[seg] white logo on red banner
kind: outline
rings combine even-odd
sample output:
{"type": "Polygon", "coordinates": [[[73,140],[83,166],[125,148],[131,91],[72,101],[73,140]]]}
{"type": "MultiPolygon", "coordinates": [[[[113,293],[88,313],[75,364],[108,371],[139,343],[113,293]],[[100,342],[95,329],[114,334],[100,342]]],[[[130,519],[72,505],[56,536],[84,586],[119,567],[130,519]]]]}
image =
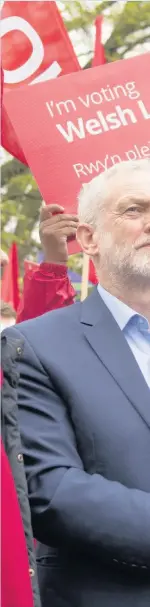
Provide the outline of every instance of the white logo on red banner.
{"type": "MultiPolygon", "coordinates": [[[[12,31],[19,31],[26,35],[32,45],[32,49],[33,49],[29,58],[23,65],[15,69],[11,70],[4,69],[4,82],[7,84],[16,84],[26,80],[26,79],[31,77],[38,69],[41,65],[43,61],[44,57],[44,47],[39,35],[31,25],[24,18],[17,16],[11,16],[1,20],[1,31],[0,33],[1,37],[12,31]]],[[[61,71],[61,67],[55,60],[47,69],[36,78],[32,82],[32,84],[49,80],[58,76],[61,71]]]]}
{"type": "Polygon", "coordinates": [[[80,67],[61,16],[55,2],[51,0],[50,2],[31,0],[26,2],[10,1],[6,1],[3,3],[0,35],[2,39],[2,65],[4,72],[4,82],[7,88],[12,88],[19,87],[23,84],[34,84],[48,81],[66,73],[78,71],[80,67]]]}
{"type": "Polygon", "coordinates": [[[26,161],[23,153],[19,146],[14,130],[5,107],[5,98],[9,89],[9,96],[12,90],[21,88],[22,86],[45,82],[71,72],[79,71],[80,67],[57,5],[53,0],[48,1],[34,0],[25,1],[5,0],[2,5],[1,32],[2,44],[1,42],[2,65],[4,73],[4,88],[2,118],[2,144],[8,151],[22,162],[26,161]]]}

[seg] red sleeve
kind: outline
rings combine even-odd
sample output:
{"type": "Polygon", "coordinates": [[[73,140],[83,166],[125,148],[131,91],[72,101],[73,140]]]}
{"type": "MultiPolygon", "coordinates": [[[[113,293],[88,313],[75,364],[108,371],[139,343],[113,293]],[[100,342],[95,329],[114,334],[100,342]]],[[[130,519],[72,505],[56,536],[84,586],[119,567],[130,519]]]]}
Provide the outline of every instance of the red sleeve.
{"type": "Polygon", "coordinates": [[[34,269],[32,268],[27,270],[24,279],[24,289],[22,298],[17,315],[17,323],[39,316],[49,311],[73,304],[74,300],[75,292],[69,280],[66,266],[44,263],[43,262],[40,266],[34,265],[34,269]]]}

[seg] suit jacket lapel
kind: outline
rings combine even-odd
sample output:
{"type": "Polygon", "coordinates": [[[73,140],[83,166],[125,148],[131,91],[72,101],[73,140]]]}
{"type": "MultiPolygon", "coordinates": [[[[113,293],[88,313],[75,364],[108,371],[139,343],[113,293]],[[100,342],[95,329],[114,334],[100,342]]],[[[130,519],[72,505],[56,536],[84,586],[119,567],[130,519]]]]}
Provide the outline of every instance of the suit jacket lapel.
{"type": "Polygon", "coordinates": [[[95,288],[92,295],[84,301],[81,307],[81,322],[84,327],[84,331],[86,338],[97,355],[114,378],[128,398],[133,406],[138,412],[147,425],[150,427],[150,392],[133,354],[128,345],[122,332],[105,304],[95,288]]]}

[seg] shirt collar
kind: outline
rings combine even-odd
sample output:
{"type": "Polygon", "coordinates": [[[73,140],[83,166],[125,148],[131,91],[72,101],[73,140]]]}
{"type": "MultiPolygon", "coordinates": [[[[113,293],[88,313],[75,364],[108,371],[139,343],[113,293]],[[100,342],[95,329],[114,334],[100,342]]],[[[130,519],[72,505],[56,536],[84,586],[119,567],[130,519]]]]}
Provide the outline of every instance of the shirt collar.
{"type": "Polygon", "coordinates": [[[108,307],[114,318],[122,331],[126,328],[130,321],[134,319],[136,325],[138,326],[139,323],[141,323],[141,318],[143,323],[144,320],[145,329],[146,328],[148,329],[149,325],[147,319],[143,316],[139,314],[134,310],[128,306],[123,302],[111,294],[107,291],[99,284],[98,284],[97,288],[99,293],[107,307],[108,307]]]}

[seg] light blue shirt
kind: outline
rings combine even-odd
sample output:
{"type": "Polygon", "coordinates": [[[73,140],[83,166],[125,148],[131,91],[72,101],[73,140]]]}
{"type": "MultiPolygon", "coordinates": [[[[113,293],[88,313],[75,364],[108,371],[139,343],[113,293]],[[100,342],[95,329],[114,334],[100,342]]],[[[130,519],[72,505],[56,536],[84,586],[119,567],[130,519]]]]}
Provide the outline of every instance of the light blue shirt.
{"type": "Polygon", "coordinates": [[[127,342],[132,351],[134,356],[145,379],[150,389],[150,325],[147,319],[143,316],[137,313],[129,307],[124,303],[108,292],[100,285],[98,285],[98,291],[104,302],[112,314],[124,335],[127,342]]]}

